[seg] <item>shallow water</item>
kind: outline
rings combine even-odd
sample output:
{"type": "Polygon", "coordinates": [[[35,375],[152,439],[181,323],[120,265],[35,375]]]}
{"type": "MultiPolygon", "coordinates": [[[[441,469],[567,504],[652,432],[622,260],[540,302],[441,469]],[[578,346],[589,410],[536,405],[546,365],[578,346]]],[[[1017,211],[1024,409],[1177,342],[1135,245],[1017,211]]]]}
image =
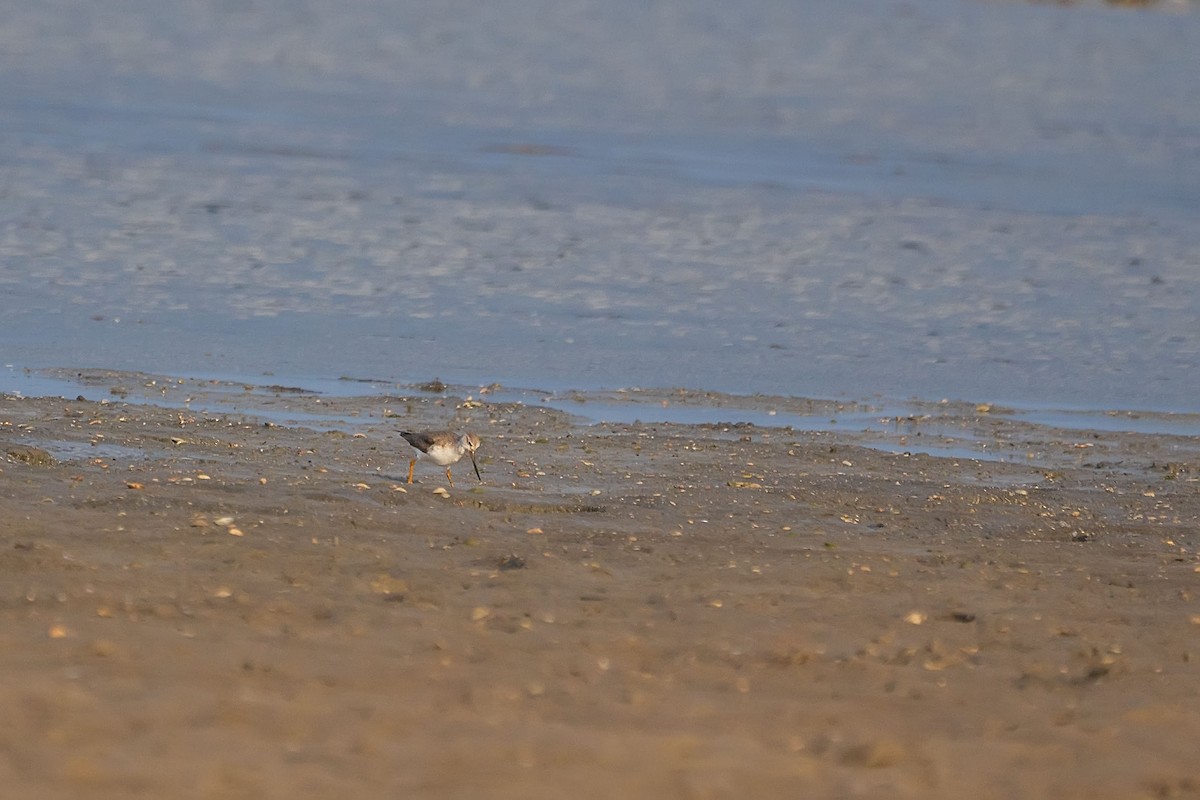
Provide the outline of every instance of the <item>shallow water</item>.
{"type": "Polygon", "coordinates": [[[451,7],[377,2],[227,5],[197,1],[81,13],[71,4],[10,4],[0,36],[0,334],[5,362],[22,367],[93,367],[183,375],[235,375],[249,383],[333,382],[342,376],[386,385],[432,379],[548,390],[657,386],[823,398],[960,399],[1047,408],[1196,411],[1200,384],[1200,87],[1200,14],[937,0],[919,5],[758,2],[736,10],[717,3],[501,3],[465,16],[451,7]]]}

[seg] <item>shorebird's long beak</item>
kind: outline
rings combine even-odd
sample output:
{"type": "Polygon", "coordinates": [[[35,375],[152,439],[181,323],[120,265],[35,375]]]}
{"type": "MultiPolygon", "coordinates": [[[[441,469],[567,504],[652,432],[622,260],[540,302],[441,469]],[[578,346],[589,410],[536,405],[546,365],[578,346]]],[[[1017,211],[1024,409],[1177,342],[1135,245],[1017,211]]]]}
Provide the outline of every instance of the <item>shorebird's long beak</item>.
{"type": "Polygon", "coordinates": [[[476,460],[474,451],[470,451],[471,458],[474,469],[478,479],[482,483],[482,478],[476,460]]]}

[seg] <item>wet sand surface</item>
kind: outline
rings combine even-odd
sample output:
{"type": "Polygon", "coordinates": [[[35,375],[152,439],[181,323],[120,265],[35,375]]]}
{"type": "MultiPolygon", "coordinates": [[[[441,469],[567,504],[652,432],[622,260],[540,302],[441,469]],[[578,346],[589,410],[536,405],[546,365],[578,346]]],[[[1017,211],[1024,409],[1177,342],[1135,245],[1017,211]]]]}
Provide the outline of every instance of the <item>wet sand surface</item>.
{"type": "MultiPolygon", "coordinates": [[[[1191,797],[1200,792],[1195,699],[1200,688],[1200,602],[1197,598],[1200,441],[1194,436],[1055,429],[1016,422],[988,407],[941,407],[941,417],[1030,456],[990,461],[890,451],[853,432],[727,424],[587,424],[559,410],[450,392],[338,398],[279,387],[219,386],[125,374],[92,375],[110,400],[1,399],[0,704],[0,781],[14,797],[513,797],[1191,797]],[[403,484],[408,460],[396,429],[450,427],[478,432],[484,485],[460,462],[451,488],[438,467],[418,463],[416,484],[403,484]]],[[[701,401],[665,391],[636,399],[648,406],[701,401]]]]}
{"type": "Polygon", "coordinates": [[[1108,408],[1195,412],[1200,386],[1199,82],[1196,2],[1162,2],[1147,10],[963,0],[723,3],[713,0],[451,3],[306,0],[0,3],[0,345],[0,713],[0,796],[39,798],[607,797],[1184,798],[1200,795],[1196,588],[1200,415],[1107,413],[1108,408]],[[461,463],[453,487],[428,463],[410,487],[400,429],[452,426],[481,434],[484,485],[461,463]],[[719,393],[932,399],[834,402],[719,393]],[[248,384],[162,377],[171,371],[246,378],[248,384]],[[398,385],[434,375],[472,388],[398,385]],[[637,385],[689,385],[698,391],[596,389],[637,385]],[[24,371],[90,365],[133,372],[24,371]]]}

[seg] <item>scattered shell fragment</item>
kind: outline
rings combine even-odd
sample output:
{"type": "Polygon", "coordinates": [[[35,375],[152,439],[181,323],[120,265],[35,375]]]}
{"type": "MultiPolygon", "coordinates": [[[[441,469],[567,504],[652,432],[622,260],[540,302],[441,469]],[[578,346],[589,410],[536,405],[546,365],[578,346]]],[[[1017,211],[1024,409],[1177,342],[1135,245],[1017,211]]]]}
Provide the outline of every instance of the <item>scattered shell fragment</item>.
{"type": "Polygon", "coordinates": [[[64,626],[60,624],[55,624],[50,627],[47,632],[48,638],[57,639],[65,638],[70,635],[68,629],[64,626]]]}
{"type": "Polygon", "coordinates": [[[443,487],[438,487],[433,490],[433,494],[448,498],[450,496],[448,491],[443,487]]]}
{"type": "Polygon", "coordinates": [[[353,484],[352,487],[361,491],[370,489],[370,487],[367,483],[360,482],[359,483],[353,484]]]}
{"type": "Polygon", "coordinates": [[[139,482],[131,482],[126,483],[128,489],[135,490],[144,490],[144,485],[139,482]]]}
{"type": "Polygon", "coordinates": [[[214,520],[214,523],[219,526],[226,527],[231,526],[234,522],[234,517],[230,516],[224,516],[218,518],[214,520]]]}
{"type": "Polygon", "coordinates": [[[407,489],[399,484],[394,484],[389,488],[394,492],[407,493],[407,489]]]}
{"type": "Polygon", "coordinates": [[[544,533],[543,529],[539,527],[534,527],[526,530],[526,533],[532,535],[539,535],[544,533]]]}
{"type": "Polygon", "coordinates": [[[471,621],[478,622],[485,620],[492,615],[492,610],[486,607],[480,606],[474,608],[471,613],[470,616],[471,621]]]}
{"type": "Polygon", "coordinates": [[[118,650],[117,645],[112,641],[104,639],[95,640],[91,645],[91,649],[94,655],[101,657],[110,657],[117,654],[118,650]]]}
{"type": "Polygon", "coordinates": [[[232,536],[240,537],[244,536],[244,532],[236,527],[230,527],[227,529],[227,533],[232,536]]]}
{"type": "Polygon", "coordinates": [[[890,767],[902,761],[905,757],[905,750],[898,742],[884,740],[883,741],[863,743],[849,747],[841,754],[841,762],[846,765],[876,769],[890,767]]]}
{"type": "Polygon", "coordinates": [[[389,575],[385,574],[376,577],[371,581],[370,586],[373,593],[385,595],[401,595],[409,592],[409,586],[405,580],[389,575]]]}
{"type": "Polygon", "coordinates": [[[920,625],[927,619],[927,615],[925,613],[917,611],[910,611],[904,618],[905,621],[914,625],[920,625]]]}

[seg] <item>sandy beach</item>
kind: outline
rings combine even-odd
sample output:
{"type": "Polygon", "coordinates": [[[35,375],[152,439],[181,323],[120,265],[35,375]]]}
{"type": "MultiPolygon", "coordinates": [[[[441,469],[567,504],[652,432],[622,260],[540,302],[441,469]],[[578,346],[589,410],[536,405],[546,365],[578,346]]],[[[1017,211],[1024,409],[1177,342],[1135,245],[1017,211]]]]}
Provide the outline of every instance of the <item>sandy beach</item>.
{"type": "MultiPolygon", "coordinates": [[[[998,409],[947,408],[944,416],[990,426],[994,439],[1017,438],[1030,463],[932,457],[865,446],[858,436],[746,425],[586,424],[561,411],[446,393],[339,399],[280,387],[221,387],[235,412],[198,411],[203,385],[111,373],[92,380],[113,387],[111,401],[3,398],[0,403],[3,497],[2,606],[0,780],[14,796],[49,798],[591,797],[1184,798],[1200,792],[1194,700],[1200,687],[1197,528],[1200,443],[1193,437],[1014,427],[998,409]],[[478,432],[483,485],[460,463],[451,488],[438,467],[420,463],[412,486],[397,428],[452,426],[478,432]],[[262,421],[305,414],[306,426],[262,421]]],[[[637,400],[644,403],[688,403],[686,393],[637,400]]]]}
{"type": "Polygon", "coordinates": [[[485,4],[407,0],[127,0],[117,3],[0,0],[0,720],[0,796],[38,800],[625,798],[704,800],[776,798],[1181,800],[1200,797],[1200,321],[1200,16],[1193,0],[1138,5],[977,0],[498,0],[485,4]],[[481,473],[418,463],[413,485],[402,431],[445,428],[479,434],[481,473]]]}

